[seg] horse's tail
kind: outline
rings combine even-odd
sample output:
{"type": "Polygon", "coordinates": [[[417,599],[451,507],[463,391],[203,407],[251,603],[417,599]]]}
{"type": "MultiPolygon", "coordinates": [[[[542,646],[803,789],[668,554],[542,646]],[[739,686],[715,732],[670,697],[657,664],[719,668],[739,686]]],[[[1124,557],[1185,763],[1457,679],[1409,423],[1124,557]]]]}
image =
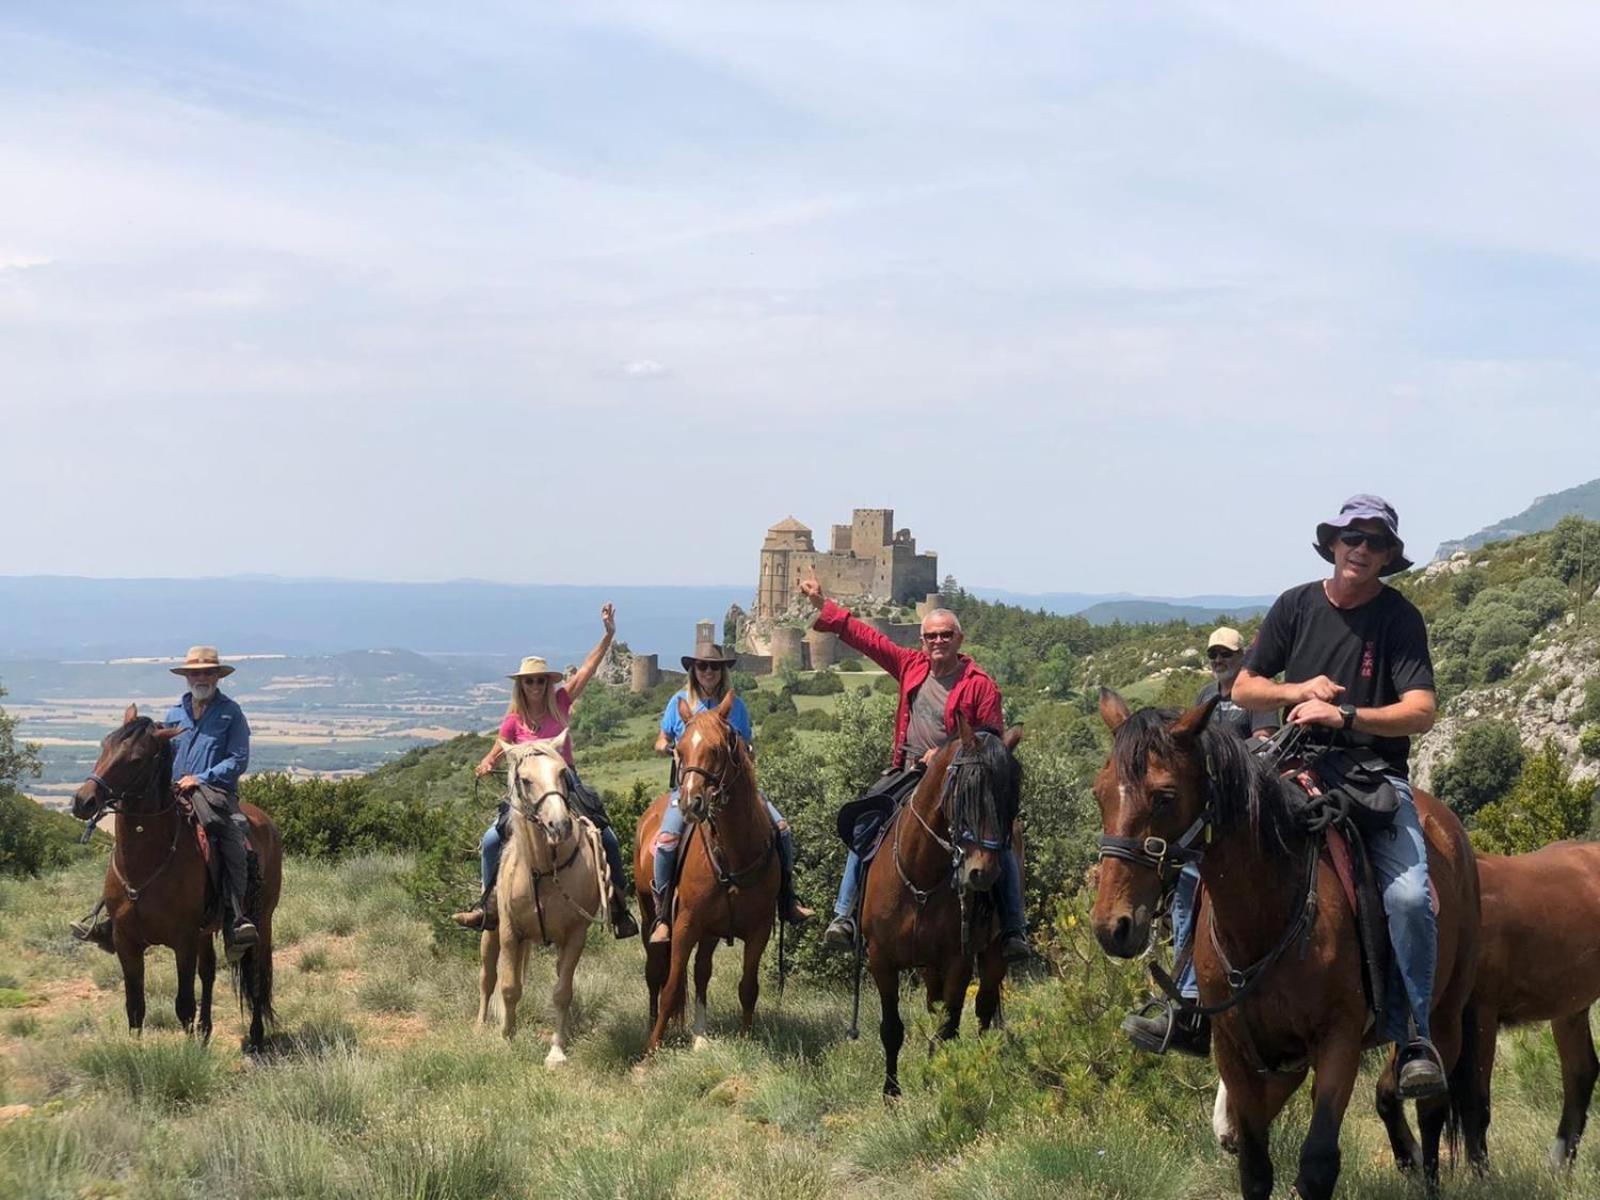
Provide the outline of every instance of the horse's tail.
{"type": "Polygon", "coordinates": [[[1446,1131],[1452,1162],[1459,1162],[1463,1128],[1467,1134],[1469,1153],[1472,1149],[1476,1130],[1482,1127],[1481,1098],[1477,1084],[1478,1066],[1478,1016],[1476,1004],[1470,1001],[1462,1011],[1460,1051],[1448,1078],[1449,1096],[1446,1125],[1446,1131]]]}
{"type": "Polygon", "coordinates": [[[246,889],[243,903],[245,912],[251,915],[262,935],[258,944],[246,950],[236,963],[230,965],[233,986],[242,1017],[248,1005],[252,1018],[258,1015],[267,1023],[277,1023],[272,1001],[273,989],[273,967],[269,928],[263,911],[264,893],[260,855],[253,850],[247,856],[246,889]]]}

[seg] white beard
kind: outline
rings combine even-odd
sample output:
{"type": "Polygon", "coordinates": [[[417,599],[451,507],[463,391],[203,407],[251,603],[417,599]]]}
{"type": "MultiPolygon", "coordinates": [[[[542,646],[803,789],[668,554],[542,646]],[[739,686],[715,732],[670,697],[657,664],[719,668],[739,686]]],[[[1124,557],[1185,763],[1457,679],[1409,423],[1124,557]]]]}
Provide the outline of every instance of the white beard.
{"type": "Polygon", "coordinates": [[[193,700],[203,705],[209,702],[215,696],[217,685],[213,683],[202,683],[196,682],[190,684],[190,692],[193,700]]]}

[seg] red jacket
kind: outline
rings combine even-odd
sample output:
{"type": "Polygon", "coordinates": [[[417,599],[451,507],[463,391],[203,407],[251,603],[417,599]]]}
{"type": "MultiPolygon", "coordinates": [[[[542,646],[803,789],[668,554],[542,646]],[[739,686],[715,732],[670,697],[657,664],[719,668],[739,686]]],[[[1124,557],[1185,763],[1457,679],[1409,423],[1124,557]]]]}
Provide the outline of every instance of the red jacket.
{"type": "MultiPolygon", "coordinates": [[[[817,631],[837,634],[846,644],[870,658],[899,682],[899,706],[896,714],[892,766],[897,769],[904,765],[906,737],[915,693],[931,672],[931,661],[926,651],[905,649],[854,617],[849,610],[828,599],[813,627],[817,631]]],[[[960,674],[950,690],[945,709],[946,735],[954,736],[957,732],[956,715],[961,712],[974,728],[983,727],[998,732],[1003,729],[1002,698],[995,681],[966,655],[960,655],[960,674]]]]}

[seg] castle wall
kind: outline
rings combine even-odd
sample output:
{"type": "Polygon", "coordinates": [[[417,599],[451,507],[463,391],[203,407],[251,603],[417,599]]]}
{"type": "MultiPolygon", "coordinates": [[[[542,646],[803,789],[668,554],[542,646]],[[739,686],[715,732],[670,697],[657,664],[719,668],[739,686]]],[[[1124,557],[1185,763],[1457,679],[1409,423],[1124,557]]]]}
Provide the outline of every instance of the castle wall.
{"type": "Polygon", "coordinates": [[[811,631],[806,634],[804,639],[806,647],[809,667],[813,670],[822,670],[833,666],[843,655],[845,651],[837,635],[818,631],[811,631]]]}
{"type": "Polygon", "coordinates": [[[758,676],[771,674],[773,670],[773,661],[771,656],[766,654],[756,654],[740,651],[736,653],[737,660],[734,669],[758,676]]]}
{"type": "Polygon", "coordinates": [[[630,664],[630,692],[637,694],[647,692],[660,682],[659,660],[656,654],[642,655],[635,654],[630,664]]]}
{"type": "Polygon", "coordinates": [[[848,524],[834,524],[831,529],[830,553],[847,554],[852,551],[852,526],[848,524]]]}

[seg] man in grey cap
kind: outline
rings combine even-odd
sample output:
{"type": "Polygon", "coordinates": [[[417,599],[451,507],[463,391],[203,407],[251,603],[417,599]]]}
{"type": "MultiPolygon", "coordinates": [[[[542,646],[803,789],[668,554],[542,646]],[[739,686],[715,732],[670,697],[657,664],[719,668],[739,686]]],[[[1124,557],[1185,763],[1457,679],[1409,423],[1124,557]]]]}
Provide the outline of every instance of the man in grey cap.
{"type": "MultiPolygon", "coordinates": [[[[1314,550],[1334,567],[1332,575],[1288,590],[1276,600],[1248,651],[1232,692],[1234,701],[1250,709],[1284,708],[1291,724],[1321,729],[1337,750],[1367,752],[1382,760],[1384,774],[1400,797],[1390,830],[1367,839],[1366,848],[1381,888],[1399,986],[1389,990],[1387,1013],[1379,1015],[1383,1038],[1400,1044],[1398,1087],[1403,1099],[1420,1099],[1446,1091],[1444,1070],[1428,1034],[1437,951],[1437,929],[1429,889],[1426,847],[1408,777],[1410,738],[1432,728],[1436,711],[1435,686],[1424,618],[1408,599],[1383,583],[1383,577],[1409,568],[1394,508],[1381,497],[1364,493],[1347,500],[1336,517],[1317,526],[1314,550]]],[[[1321,758],[1316,767],[1326,786],[1338,785],[1342,754],[1321,758]]]]}
{"type": "MultiPolygon", "coordinates": [[[[1254,711],[1241,707],[1232,699],[1232,688],[1243,664],[1244,637],[1234,627],[1220,626],[1209,635],[1206,653],[1213,679],[1200,690],[1195,702],[1200,705],[1218,697],[1210,721],[1234,731],[1240,738],[1265,737],[1276,731],[1281,723],[1273,710],[1254,711]]],[[[1137,1047],[1157,1054],[1171,1050],[1201,1058],[1209,1056],[1210,1038],[1209,1019],[1200,1013],[1179,1013],[1159,998],[1124,1019],[1121,1029],[1137,1047]]],[[[1182,868],[1171,899],[1171,916],[1174,952],[1180,954],[1192,938],[1194,906],[1200,880],[1199,867],[1191,862],[1182,868]]],[[[1181,996],[1198,1001],[1199,992],[1192,957],[1182,959],[1175,981],[1181,996]]]]}

